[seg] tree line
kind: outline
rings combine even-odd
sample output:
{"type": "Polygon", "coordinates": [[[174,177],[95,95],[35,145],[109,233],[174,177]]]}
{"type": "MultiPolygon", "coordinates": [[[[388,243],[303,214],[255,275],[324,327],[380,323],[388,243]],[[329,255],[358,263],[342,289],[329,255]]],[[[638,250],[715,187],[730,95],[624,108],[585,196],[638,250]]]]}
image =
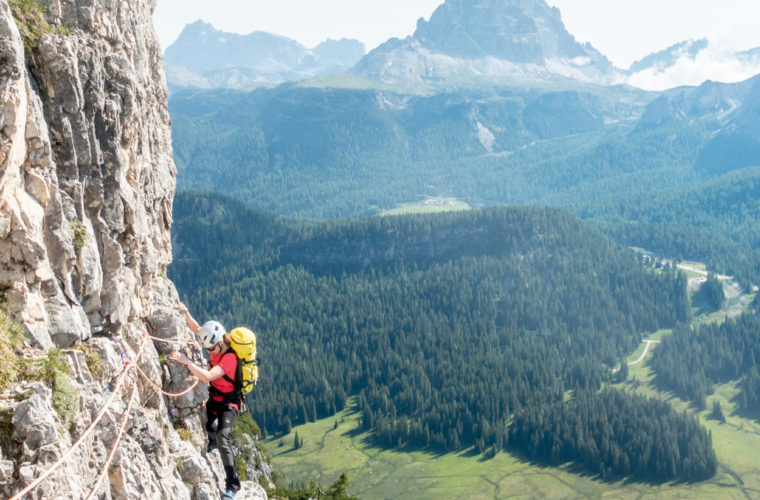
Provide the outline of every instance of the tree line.
{"type": "Polygon", "coordinates": [[[557,403],[538,407],[526,407],[516,413],[509,434],[510,442],[530,458],[554,465],[578,461],[604,478],[635,476],[659,482],[669,481],[677,478],[689,481],[698,481],[711,477],[717,471],[717,460],[710,433],[703,428],[696,417],[676,412],[667,402],[606,388],[600,392],[584,390],[577,392],[568,404],[557,403]]]}
{"type": "Polygon", "coordinates": [[[676,328],[672,334],[663,339],[652,360],[652,366],[656,374],[655,382],[665,388],[672,389],[680,396],[693,402],[698,409],[706,409],[706,397],[713,392],[715,384],[736,380],[740,380],[739,407],[752,413],[756,418],[760,417],[758,406],[760,391],[760,377],[758,377],[758,360],[760,360],[760,319],[755,312],[748,312],[734,319],[729,319],[720,324],[704,324],[692,328],[682,325],[676,328]]]}

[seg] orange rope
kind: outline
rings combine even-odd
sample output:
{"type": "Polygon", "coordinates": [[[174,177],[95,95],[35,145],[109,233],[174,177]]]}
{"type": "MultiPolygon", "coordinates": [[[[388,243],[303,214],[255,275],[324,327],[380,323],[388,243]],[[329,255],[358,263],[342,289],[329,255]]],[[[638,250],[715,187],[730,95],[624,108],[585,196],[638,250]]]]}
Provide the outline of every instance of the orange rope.
{"type": "MultiPolygon", "coordinates": [[[[149,338],[155,341],[178,344],[186,344],[193,345],[193,341],[172,341],[151,336],[143,332],[144,339],[134,361],[128,361],[119,377],[110,397],[96,418],[80,437],[62,457],[33,482],[8,500],[17,500],[39,485],[43,481],[64,462],[94,429],[97,424],[106,413],[110,404],[116,396],[130,368],[134,367],[149,383],[152,387],[168,397],[178,397],[188,393],[198,385],[199,380],[182,393],[171,394],[164,391],[158,386],[142,371],[137,363],[143,352],[149,338]]],[[[109,468],[122,437],[133,404],[137,386],[137,382],[134,382],[128,406],[125,412],[116,441],[110,452],[109,457],[87,499],[92,498],[103,479],[109,468]]]]}
{"type": "Polygon", "coordinates": [[[193,346],[195,345],[194,341],[190,340],[186,341],[178,341],[160,338],[149,335],[146,333],[144,336],[158,342],[160,342],[172,344],[184,344],[193,346]]]}
{"type": "MultiPolygon", "coordinates": [[[[107,411],[108,407],[115,397],[129,370],[133,366],[137,366],[132,362],[127,362],[116,384],[110,397],[96,418],[79,438],[64,455],[39,477],[20,492],[13,496],[8,500],[17,500],[30,491],[35,488],[43,481],[64,462],[94,429],[95,425],[100,421],[107,411]]],[[[148,341],[144,340],[137,355],[135,361],[139,359],[148,341]]]]}
{"type": "Polygon", "coordinates": [[[196,387],[201,381],[197,380],[189,388],[182,392],[178,393],[168,393],[166,392],[154,382],[142,371],[138,365],[134,365],[137,370],[154,389],[164,395],[168,397],[179,397],[184,395],[188,393],[196,387]]]}
{"type": "Polygon", "coordinates": [[[137,388],[137,381],[134,381],[133,386],[128,405],[125,411],[117,437],[107,459],[106,463],[103,467],[99,475],[95,484],[86,499],[87,500],[91,499],[99,487],[112,462],[113,458],[122,438],[131,410],[132,405],[134,401],[137,388]]]}

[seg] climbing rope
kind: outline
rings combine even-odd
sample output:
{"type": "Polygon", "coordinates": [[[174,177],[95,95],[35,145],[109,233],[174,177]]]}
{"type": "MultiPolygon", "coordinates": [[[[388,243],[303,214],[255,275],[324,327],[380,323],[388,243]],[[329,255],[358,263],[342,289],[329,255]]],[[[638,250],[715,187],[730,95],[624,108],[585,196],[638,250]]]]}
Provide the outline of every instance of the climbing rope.
{"type": "Polygon", "coordinates": [[[107,411],[109,406],[117,394],[129,370],[140,357],[147,343],[147,339],[144,339],[136,356],[135,361],[125,361],[123,370],[119,377],[111,395],[96,418],[73,445],[63,454],[61,458],[57,461],[38,478],[20,492],[13,496],[8,500],[17,500],[30,491],[35,488],[65,462],[68,458],[81,444],[84,440],[94,429],[97,424],[103,417],[107,411]]]}
{"type": "MultiPolygon", "coordinates": [[[[121,356],[124,367],[115,384],[111,395],[97,416],[74,444],[56,462],[34,481],[8,500],[17,500],[38,486],[69,458],[72,453],[79,447],[84,440],[93,430],[108,410],[111,403],[118,393],[130,369],[135,368],[142,377],[156,390],[168,397],[178,397],[186,394],[193,390],[200,382],[196,380],[194,384],[184,391],[172,394],[166,392],[149,378],[137,364],[149,339],[159,342],[194,345],[193,341],[172,341],[155,337],[143,332],[143,341],[134,360],[126,359],[123,351],[121,356]]],[[[116,451],[122,439],[135,397],[138,381],[134,381],[128,405],[125,411],[118,434],[107,460],[87,498],[89,500],[95,494],[110,466],[116,451]]]]}
{"type": "Polygon", "coordinates": [[[193,357],[193,361],[199,364],[203,358],[202,354],[203,350],[199,344],[193,339],[185,341],[177,340],[171,340],[158,337],[152,336],[144,332],[144,336],[156,342],[172,344],[179,345],[185,345],[194,348],[192,355],[193,357]]]}
{"type": "Polygon", "coordinates": [[[133,385],[132,390],[127,408],[126,409],[116,439],[107,459],[107,460],[100,473],[86,500],[90,500],[95,494],[99,487],[112,462],[113,458],[123,436],[129,417],[136,393],[137,385],[136,379],[133,385]]]}
{"type": "Polygon", "coordinates": [[[170,393],[166,392],[146,375],[139,366],[135,365],[135,367],[142,376],[155,390],[168,397],[179,397],[184,395],[188,393],[194,389],[201,381],[197,380],[186,390],[179,393],[170,393]]]}
{"type": "Polygon", "coordinates": [[[166,339],[149,335],[149,334],[145,333],[144,335],[145,337],[158,342],[173,344],[187,345],[196,346],[195,342],[191,340],[186,341],[166,339]]]}

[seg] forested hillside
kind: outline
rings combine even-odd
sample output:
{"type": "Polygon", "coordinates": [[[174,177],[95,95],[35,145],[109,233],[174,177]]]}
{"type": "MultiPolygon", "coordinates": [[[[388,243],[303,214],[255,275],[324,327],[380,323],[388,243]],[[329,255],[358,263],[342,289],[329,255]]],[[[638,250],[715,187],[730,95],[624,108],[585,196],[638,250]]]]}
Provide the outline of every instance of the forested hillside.
{"type": "Polygon", "coordinates": [[[668,403],[659,399],[626,394],[615,390],[607,389],[600,392],[578,391],[570,404],[558,403],[543,407],[528,407],[516,413],[514,422],[510,429],[510,441],[531,458],[538,458],[555,466],[575,459],[602,477],[635,475],[657,481],[666,481],[676,477],[691,481],[697,481],[712,476],[717,468],[717,459],[712,447],[711,438],[695,417],[677,413],[668,403]]]}
{"type": "Polygon", "coordinates": [[[582,217],[609,234],[622,244],[644,247],[663,255],[708,262],[711,268],[719,272],[735,275],[748,290],[752,284],[760,283],[760,180],[760,167],[750,167],[718,177],[711,178],[684,186],[671,188],[644,194],[618,195],[577,205],[576,212],[582,217]]]}
{"type": "MultiPolygon", "coordinates": [[[[332,218],[375,214],[403,202],[416,201],[423,194],[451,194],[475,206],[510,203],[532,203],[619,176],[619,171],[633,172],[644,159],[677,170],[692,161],[696,153],[688,149],[704,131],[686,132],[673,145],[666,135],[645,131],[632,144],[624,136],[633,129],[632,119],[641,114],[650,95],[639,91],[590,88],[556,91],[516,88],[468,90],[424,96],[373,90],[307,88],[283,84],[275,89],[260,89],[248,93],[228,91],[177,93],[170,99],[175,157],[181,189],[199,189],[225,193],[251,206],[287,215],[332,218]],[[614,140],[599,155],[600,140],[612,132],[614,140]]],[[[613,192],[624,185],[606,187],[601,192],[613,192]]]]}
{"type": "Polygon", "coordinates": [[[246,325],[259,332],[262,380],[252,404],[255,419],[268,434],[288,431],[291,425],[328,416],[343,408],[349,395],[357,394],[363,423],[380,445],[456,450],[466,446],[499,449],[532,439],[529,412],[569,412],[584,432],[586,456],[562,454],[596,474],[600,457],[589,451],[613,448],[633,465],[602,472],[645,479],[700,478],[714,473],[714,458],[709,437],[685,415],[657,413],[684,432],[675,440],[657,430],[647,411],[626,415],[628,429],[648,431],[663,452],[697,464],[656,471],[658,459],[641,465],[634,459],[640,451],[613,425],[618,416],[601,408],[607,405],[639,405],[624,393],[610,392],[590,396],[610,375],[610,368],[637,345],[644,332],[673,326],[689,317],[684,277],[671,270],[648,268],[632,253],[586,227],[568,213],[546,208],[498,208],[432,216],[404,216],[321,222],[292,220],[256,211],[218,196],[180,193],[175,200],[174,227],[175,261],[169,273],[198,319],[218,318],[227,326],[246,325]],[[669,448],[685,438],[695,444],[677,451],[669,448]],[[526,427],[506,426],[512,416],[526,427]],[[576,394],[569,404],[562,404],[568,394],[576,394]],[[606,430],[600,433],[590,430],[601,425],[606,430]]]}
{"type": "Polygon", "coordinates": [[[760,373],[757,368],[760,358],[760,319],[754,311],[720,324],[708,324],[690,328],[683,326],[676,329],[673,334],[664,339],[662,345],[653,359],[652,365],[657,375],[657,382],[664,388],[674,390],[679,396],[691,401],[700,409],[705,409],[707,396],[712,393],[715,385],[739,379],[740,392],[737,398],[738,407],[760,421],[760,373]]]}
{"type": "Polygon", "coordinates": [[[647,105],[657,95],[629,89],[580,86],[571,90],[508,88],[471,89],[425,96],[375,90],[310,88],[288,85],[246,93],[230,91],[173,94],[170,104],[179,187],[215,191],[238,199],[252,207],[294,216],[338,218],[369,215],[432,195],[457,198],[475,207],[515,204],[556,206],[570,210],[626,245],[643,247],[669,255],[705,261],[714,270],[738,276],[744,285],[760,282],[760,218],[757,200],[760,157],[723,147],[723,155],[714,154],[713,138],[754,133],[752,104],[760,93],[760,85],[752,80],[736,85],[712,84],[666,92],[647,105]]]}

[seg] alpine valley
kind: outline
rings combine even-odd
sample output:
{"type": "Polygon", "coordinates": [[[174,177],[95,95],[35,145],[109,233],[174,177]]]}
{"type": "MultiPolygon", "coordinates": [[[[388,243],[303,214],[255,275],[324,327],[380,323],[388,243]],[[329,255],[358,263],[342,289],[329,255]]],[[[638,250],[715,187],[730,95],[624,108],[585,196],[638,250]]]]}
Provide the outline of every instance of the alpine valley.
{"type": "MultiPolygon", "coordinates": [[[[725,55],[746,71],[743,81],[676,81],[684,66],[701,64],[716,50],[705,40],[690,40],[668,47],[623,69],[566,31],[559,11],[542,0],[446,0],[405,39],[390,39],[368,53],[354,40],[328,41],[310,50],[285,37],[260,32],[234,36],[200,21],[188,26],[165,54],[178,193],[174,202],[173,263],[167,272],[197,317],[250,326],[259,333],[262,381],[255,393],[252,412],[274,457],[290,478],[333,481],[346,469],[353,481],[348,491],[364,498],[392,498],[414,490],[414,498],[485,498],[527,497],[757,498],[760,493],[760,331],[757,290],[760,279],[760,48],[725,55]],[[546,490],[525,478],[551,476],[546,490]],[[435,459],[452,469],[438,470],[435,459]]],[[[282,488],[278,494],[299,499],[298,487],[282,488]]],[[[319,487],[303,487],[304,499],[319,487]]]]}

